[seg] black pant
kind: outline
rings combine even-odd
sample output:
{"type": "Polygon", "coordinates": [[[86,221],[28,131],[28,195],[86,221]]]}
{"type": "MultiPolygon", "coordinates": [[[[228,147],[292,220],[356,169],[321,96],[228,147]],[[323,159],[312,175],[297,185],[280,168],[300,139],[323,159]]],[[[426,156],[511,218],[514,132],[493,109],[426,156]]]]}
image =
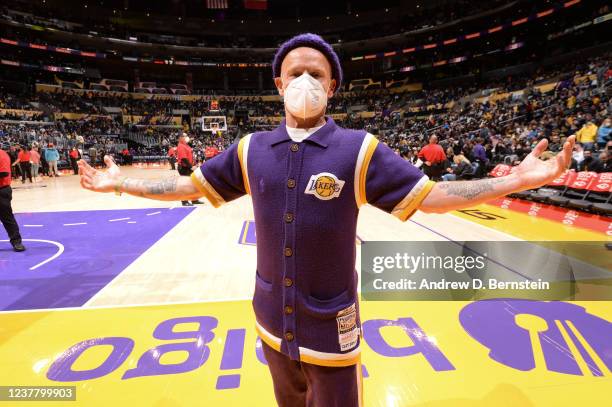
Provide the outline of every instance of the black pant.
{"type": "Polygon", "coordinates": [[[21,243],[21,237],[18,225],[13,214],[11,205],[12,197],[12,190],[9,185],[5,187],[0,187],[0,220],[7,232],[11,243],[13,244],[21,243]]]}
{"type": "Polygon", "coordinates": [[[11,167],[14,168],[14,171],[12,171],[12,178],[14,179],[18,179],[21,175],[21,169],[19,165],[15,165],[11,167]]]}
{"type": "MultiPolygon", "coordinates": [[[[193,171],[192,171],[191,167],[184,166],[179,163],[178,168],[178,173],[182,176],[189,176],[191,175],[193,171]]],[[[182,201],[182,203],[186,203],[189,201],[182,201]]]]}
{"type": "Polygon", "coordinates": [[[70,157],[71,166],[73,170],[75,175],[79,174],[78,173],[78,168],[77,159],[70,157]]]}
{"type": "Polygon", "coordinates": [[[189,176],[191,175],[193,171],[192,171],[191,167],[183,166],[184,165],[179,165],[178,167],[178,171],[181,176],[189,176]]]}
{"type": "Polygon", "coordinates": [[[360,400],[362,396],[362,375],[360,363],[343,367],[325,367],[292,360],[288,357],[272,348],[262,341],[262,348],[273,380],[274,392],[279,407],[357,407],[361,405],[360,400]]]}
{"type": "Polygon", "coordinates": [[[20,162],[19,164],[21,171],[22,182],[26,183],[25,182],[27,177],[31,183],[32,181],[31,166],[31,162],[20,162]]]}
{"type": "Polygon", "coordinates": [[[435,180],[436,181],[441,179],[441,177],[445,172],[445,163],[443,162],[439,162],[435,163],[431,163],[433,164],[430,166],[423,164],[422,169],[425,175],[427,175],[431,180],[435,180]]]}

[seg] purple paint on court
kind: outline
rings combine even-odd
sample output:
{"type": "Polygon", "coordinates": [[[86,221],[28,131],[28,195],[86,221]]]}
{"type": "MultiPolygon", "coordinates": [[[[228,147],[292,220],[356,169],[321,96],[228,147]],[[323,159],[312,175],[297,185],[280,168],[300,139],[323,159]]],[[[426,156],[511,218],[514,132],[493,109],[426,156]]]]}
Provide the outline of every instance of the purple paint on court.
{"type": "MultiPolygon", "coordinates": [[[[15,254],[8,242],[0,242],[0,310],[19,310],[72,307],[81,306],[104,287],[191,212],[194,208],[178,208],[172,209],[143,209],[29,213],[16,214],[27,251],[15,254]],[[59,252],[62,245],[65,251],[57,258],[30,270],[59,252]]],[[[0,240],[8,240],[4,227],[0,228],[0,240]]]]}
{"type": "Polygon", "coordinates": [[[244,221],[241,231],[239,239],[239,244],[250,245],[256,245],[256,236],[255,221],[249,220],[244,221]]]}

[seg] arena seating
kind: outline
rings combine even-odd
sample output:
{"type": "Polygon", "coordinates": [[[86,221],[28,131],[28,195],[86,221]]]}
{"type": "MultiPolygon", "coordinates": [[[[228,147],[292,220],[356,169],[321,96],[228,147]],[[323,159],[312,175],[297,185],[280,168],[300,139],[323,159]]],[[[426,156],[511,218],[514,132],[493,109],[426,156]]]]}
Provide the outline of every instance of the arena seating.
{"type": "MultiPolygon", "coordinates": [[[[499,176],[526,157],[537,140],[544,137],[550,139],[550,157],[560,150],[565,137],[577,133],[589,119],[599,126],[610,113],[610,71],[600,83],[594,73],[607,63],[608,56],[595,55],[592,59],[550,71],[548,77],[540,71],[537,84],[529,77],[518,77],[506,85],[486,81],[476,88],[424,89],[413,91],[400,88],[355,92],[342,92],[331,99],[328,111],[341,126],[366,130],[376,135],[405,158],[416,162],[415,155],[431,135],[436,134],[447,155],[449,168],[454,168],[451,157],[462,153],[471,163],[472,171],[464,172],[460,179],[480,178],[490,171],[491,176],[499,176]],[[479,163],[472,155],[476,139],[482,139],[488,161],[479,163]]],[[[212,96],[154,95],[144,98],[135,93],[83,90],[41,85],[33,95],[0,93],[0,143],[5,149],[8,145],[52,142],[59,148],[63,165],[66,153],[74,145],[81,147],[87,159],[89,148],[94,147],[101,153],[116,154],[118,163],[123,161],[118,153],[128,146],[135,163],[163,162],[178,133],[184,131],[190,132],[197,160],[205,160],[204,150],[213,146],[221,151],[243,134],[274,128],[283,116],[283,104],[276,96],[212,96]],[[203,132],[194,120],[208,113],[212,99],[217,106],[215,113],[227,116],[229,131],[218,134],[203,132]]],[[[606,215],[610,215],[610,193],[597,186],[609,183],[608,170],[594,177],[588,172],[572,172],[561,180],[538,190],[513,194],[518,198],[606,215]]],[[[611,168],[607,151],[598,151],[594,145],[596,155],[601,155],[605,168],[611,168]]]]}
{"type": "MultiPolygon", "coordinates": [[[[548,185],[535,191],[524,191],[509,195],[510,197],[517,198],[590,212],[606,215],[612,215],[612,172],[598,173],[585,171],[577,172],[573,170],[567,170],[562,176],[556,179],[548,185]]],[[[490,176],[497,177],[506,175],[513,171],[511,167],[500,163],[490,172],[490,176]]]]}

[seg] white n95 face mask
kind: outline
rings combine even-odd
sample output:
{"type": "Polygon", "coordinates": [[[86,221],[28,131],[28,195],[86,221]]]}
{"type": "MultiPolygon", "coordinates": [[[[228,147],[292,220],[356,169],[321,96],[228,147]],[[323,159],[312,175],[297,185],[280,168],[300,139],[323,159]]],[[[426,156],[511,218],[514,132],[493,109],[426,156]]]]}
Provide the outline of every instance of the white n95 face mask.
{"type": "Polygon", "coordinates": [[[327,93],[321,83],[307,73],[305,73],[300,76],[292,80],[284,91],[284,102],[287,109],[291,114],[302,119],[312,118],[320,114],[327,104],[327,93]]]}

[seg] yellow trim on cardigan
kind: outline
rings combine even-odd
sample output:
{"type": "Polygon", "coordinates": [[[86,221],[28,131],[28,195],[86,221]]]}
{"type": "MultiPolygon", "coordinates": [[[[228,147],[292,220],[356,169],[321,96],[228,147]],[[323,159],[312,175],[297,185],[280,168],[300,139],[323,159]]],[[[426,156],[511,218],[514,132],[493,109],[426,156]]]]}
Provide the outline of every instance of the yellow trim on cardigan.
{"type": "Polygon", "coordinates": [[[197,177],[195,171],[190,177],[193,183],[196,187],[213,206],[213,207],[218,208],[222,203],[215,197],[216,191],[212,192],[208,190],[207,186],[211,188],[213,187],[209,185],[205,186],[197,177]]]}
{"type": "Polygon", "coordinates": [[[247,164],[244,159],[244,150],[245,144],[251,135],[247,135],[239,141],[238,150],[237,152],[242,172],[243,182],[245,189],[246,193],[250,195],[250,186],[249,184],[247,168],[246,169],[247,164]]]}
{"type": "Polygon", "coordinates": [[[343,367],[355,365],[359,363],[360,359],[360,354],[347,359],[336,360],[322,359],[300,353],[300,361],[302,362],[320,366],[331,367],[343,367]]]}
{"type": "Polygon", "coordinates": [[[379,142],[379,140],[374,137],[372,137],[367,148],[363,161],[361,168],[359,179],[360,189],[360,201],[357,206],[360,206],[367,203],[366,190],[366,179],[367,173],[371,159],[376,148],[379,142]]]}
{"type": "MultiPolygon", "coordinates": [[[[344,359],[323,359],[308,355],[303,352],[304,348],[300,348],[300,361],[302,362],[320,366],[333,367],[344,367],[359,364],[361,355],[359,352],[354,356],[344,359]]],[[[276,337],[277,341],[274,340],[269,333],[265,332],[256,323],[255,328],[261,340],[277,352],[280,352],[280,343],[276,342],[281,339],[276,337]]]]}
{"type": "Polygon", "coordinates": [[[401,220],[405,221],[413,215],[416,211],[422,202],[430,192],[435,184],[436,183],[428,179],[420,188],[415,191],[413,190],[392,210],[392,214],[401,220]]]}

